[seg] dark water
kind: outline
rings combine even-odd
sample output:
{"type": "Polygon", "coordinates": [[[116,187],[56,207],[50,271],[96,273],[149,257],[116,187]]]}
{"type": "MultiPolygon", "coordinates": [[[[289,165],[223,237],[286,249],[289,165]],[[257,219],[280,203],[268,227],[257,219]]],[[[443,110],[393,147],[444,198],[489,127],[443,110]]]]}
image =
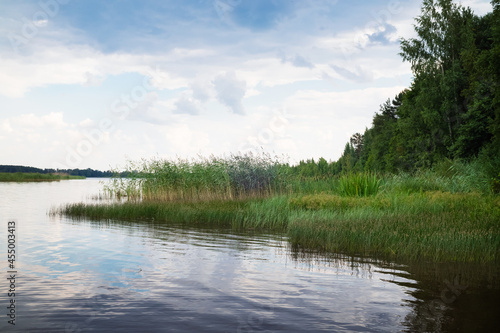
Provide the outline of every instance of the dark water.
{"type": "Polygon", "coordinates": [[[141,221],[130,222],[118,221],[99,222],[50,217],[47,213],[51,207],[70,202],[90,201],[102,186],[97,179],[45,183],[0,183],[0,247],[1,251],[0,314],[0,332],[306,332],[497,332],[499,327],[500,301],[498,266],[456,265],[443,265],[424,263],[385,263],[376,259],[306,253],[292,250],[283,235],[215,229],[192,228],[141,221]],[[10,219],[16,222],[16,268],[15,326],[8,323],[9,290],[7,252],[7,223],[10,219]]]}

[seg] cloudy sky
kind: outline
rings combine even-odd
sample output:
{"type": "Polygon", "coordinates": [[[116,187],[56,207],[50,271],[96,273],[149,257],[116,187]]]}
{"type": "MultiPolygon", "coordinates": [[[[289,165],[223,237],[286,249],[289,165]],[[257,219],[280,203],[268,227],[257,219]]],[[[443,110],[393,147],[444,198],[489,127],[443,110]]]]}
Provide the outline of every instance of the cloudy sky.
{"type": "MultiPolygon", "coordinates": [[[[156,0],[39,0],[33,1],[0,1],[0,164],[27,165],[44,168],[91,168],[105,170],[123,165],[126,161],[152,157],[185,158],[260,150],[288,157],[290,162],[312,158],[338,159],[351,135],[371,126],[372,117],[382,103],[410,85],[412,76],[409,66],[399,58],[399,37],[412,38],[414,18],[420,13],[420,1],[410,0],[156,0]]],[[[461,1],[481,15],[492,10],[489,0],[461,1]]]]}

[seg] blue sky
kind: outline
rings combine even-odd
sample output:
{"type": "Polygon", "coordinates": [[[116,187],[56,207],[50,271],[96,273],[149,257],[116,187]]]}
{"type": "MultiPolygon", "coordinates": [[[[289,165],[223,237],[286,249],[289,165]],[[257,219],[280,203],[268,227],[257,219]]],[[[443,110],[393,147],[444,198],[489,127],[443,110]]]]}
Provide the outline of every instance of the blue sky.
{"type": "MultiPolygon", "coordinates": [[[[129,160],[154,157],[183,158],[260,150],[285,156],[293,163],[303,159],[324,157],[328,160],[337,160],[351,135],[370,127],[373,115],[386,100],[393,97],[411,83],[411,68],[398,57],[400,38],[414,37],[413,24],[420,11],[420,1],[253,0],[187,0],[183,1],[91,0],[43,0],[33,1],[0,2],[0,149],[0,164],[17,164],[48,168],[85,168],[108,169],[122,166],[129,160]]],[[[480,15],[492,10],[488,0],[461,1],[480,15]]]]}

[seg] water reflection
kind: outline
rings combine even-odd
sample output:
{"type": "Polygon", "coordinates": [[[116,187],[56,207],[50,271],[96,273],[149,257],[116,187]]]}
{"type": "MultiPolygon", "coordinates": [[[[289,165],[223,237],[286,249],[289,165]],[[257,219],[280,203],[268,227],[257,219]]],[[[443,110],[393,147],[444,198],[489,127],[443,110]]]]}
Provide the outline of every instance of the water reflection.
{"type": "MultiPolygon", "coordinates": [[[[66,332],[122,332],[126,331],[155,332],[253,332],[257,331],[278,332],[354,332],[418,332],[493,331],[498,327],[499,299],[498,265],[489,266],[395,262],[337,254],[314,253],[289,247],[285,235],[205,227],[198,228],[147,221],[97,221],[51,218],[46,214],[51,205],[84,200],[100,186],[87,183],[60,183],[59,186],[34,184],[10,187],[0,184],[0,189],[14,198],[23,198],[23,203],[13,200],[0,203],[1,214],[17,217],[21,227],[19,245],[22,252],[19,269],[21,275],[17,331],[66,332]],[[23,209],[28,202],[31,208],[23,209]]],[[[5,321],[1,321],[0,331],[12,331],[5,321]]],[[[6,304],[6,293],[0,293],[0,304],[6,304]]],[[[0,247],[5,248],[5,240],[0,238],[0,247]]]]}
{"type": "MultiPolygon", "coordinates": [[[[237,312],[236,318],[245,320],[235,326],[248,330],[258,328],[272,330],[301,331],[307,327],[321,331],[342,330],[375,331],[382,327],[390,331],[397,327],[406,313],[400,306],[404,292],[397,286],[390,286],[381,279],[390,270],[377,266],[376,262],[362,261],[347,257],[334,258],[322,256],[306,257],[304,252],[298,253],[287,246],[286,238],[278,234],[260,234],[254,231],[246,232],[215,228],[195,228],[140,221],[133,222],[105,221],[107,230],[125,229],[127,233],[142,240],[145,251],[149,253],[150,265],[142,264],[140,273],[131,269],[126,273],[119,272],[123,287],[139,292],[146,299],[175,299],[175,306],[195,312],[190,315],[197,318],[209,309],[216,308],[218,312],[237,312]]],[[[102,228],[101,222],[85,222],[96,229],[102,228]]],[[[236,324],[234,320],[226,323],[228,329],[236,324]]],[[[215,319],[215,313],[209,312],[215,319]]]]}
{"type": "Polygon", "coordinates": [[[343,255],[318,253],[295,249],[290,255],[303,267],[320,271],[323,266],[344,268],[349,267],[354,276],[364,278],[373,278],[373,272],[385,275],[378,278],[382,281],[389,282],[402,288],[407,296],[401,300],[401,305],[410,310],[402,321],[405,332],[496,332],[500,326],[500,319],[498,315],[500,311],[500,266],[493,264],[489,265],[465,263],[446,263],[408,262],[399,264],[368,258],[354,257],[343,255]]]}
{"type": "MultiPolygon", "coordinates": [[[[498,266],[481,266],[466,264],[393,263],[387,261],[336,254],[317,253],[290,247],[283,235],[204,227],[196,228],[155,222],[93,221],[78,221],[94,229],[109,231],[141,240],[144,254],[148,253],[149,261],[145,262],[143,256],[135,252],[140,262],[125,260],[114,262],[102,261],[96,271],[108,271],[103,294],[93,295],[91,299],[107,297],[114,306],[121,303],[128,309],[130,297],[147,301],[135,305],[145,308],[150,304],[155,304],[156,314],[181,311],[185,316],[168,322],[179,330],[186,328],[189,317],[192,321],[206,320],[214,325],[214,331],[229,330],[251,331],[256,329],[298,331],[308,327],[318,331],[396,331],[419,332],[453,332],[469,326],[489,330],[498,324],[495,319],[499,310],[498,266]]],[[[191,329],[203,329],[191,323],[191,329]]]]}
{"type": "Polygon", "coordinates": [[[497,331],[500,324],[498,316],[500,312],[500,284],[498,278],[500,271],[498,265],[453,264],[429,264],[416,263],[409,265],[408,270],[418,282],[418,286],[410,293],[417,299],[407,305],[412,311],[404,320],[409,332],[456,332],[460,331],[469,332],[492,332],[497,331]]]}

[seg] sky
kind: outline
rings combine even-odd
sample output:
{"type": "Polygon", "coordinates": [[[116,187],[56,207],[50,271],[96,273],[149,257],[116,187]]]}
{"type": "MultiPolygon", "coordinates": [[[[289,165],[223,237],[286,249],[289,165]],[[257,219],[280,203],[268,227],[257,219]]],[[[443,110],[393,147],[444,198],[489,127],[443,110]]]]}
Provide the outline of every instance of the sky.
{"type": "MultiPolygon", "coordinates": [[[[411,84],[412,76],[409,64],[401,61],[399,39],[415,37],[414,20],[420,13],[421,2],[413,0],[164,0],[64,0],[2,1],[0,5],[0,163],[59,169],[88,168],[103,170],[121,168],[129,161],[156,158],[195,158],[253,152],[265,152],[291,163],[313,158],[333,161],[339,158],[351,136],[370,127],[373,116],[387,99],[392,98],[411,84]]],[[[489,0],[463,0],[462,5],[471,7],[476,14],[483,15],[492,10],[489,0]]]]}

